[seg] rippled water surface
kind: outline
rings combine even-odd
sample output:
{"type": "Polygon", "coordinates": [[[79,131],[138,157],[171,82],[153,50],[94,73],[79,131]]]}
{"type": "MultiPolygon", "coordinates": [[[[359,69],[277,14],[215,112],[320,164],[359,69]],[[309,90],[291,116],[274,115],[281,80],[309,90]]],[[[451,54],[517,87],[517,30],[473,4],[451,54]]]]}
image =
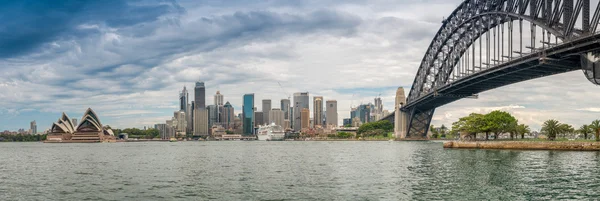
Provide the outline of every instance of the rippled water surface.
{"type": "Polygon", "coordinates": [[[0,143],[0,200],[204,200],[208,199],[231,200],[427,200],[437,199],[461,200],[596,199],[600,198],[600,152],[474,150],[457,150],[443,149],[440,142],[257,142],[233,141],[229,142],[156,142],[77,144],[11,143],[0,143]]]}

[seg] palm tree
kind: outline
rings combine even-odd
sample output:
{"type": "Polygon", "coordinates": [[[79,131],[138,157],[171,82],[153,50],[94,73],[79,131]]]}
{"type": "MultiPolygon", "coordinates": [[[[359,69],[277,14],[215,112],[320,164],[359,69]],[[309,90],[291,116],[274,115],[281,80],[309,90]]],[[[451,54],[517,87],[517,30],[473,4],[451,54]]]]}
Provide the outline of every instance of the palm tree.
{"type": "Polygon", "coordinates": [[[594,120],[589,126],[592,131],[595,132],[595,139],[596,141],[600,141],[600,120],[594,120]]]}
{"type": "Polygon", "coordinates": [[[571,125],[562,123],[559,126],[560,130],[559,128],[559,134],[563,134],[563,138],[566,138],[566,135],[569,134],[573,133],[575,130],[571,125]]]}
{"type": "Polygon", "coordinates": [[[579,133],[584,135],[584,139],[587,139],[588,138],[588,134],[592,133],[591,130],[590,126],[589,126],[586,124],[582,125],[577,131],[579,133]]]}
{"type": "Polygon", "coordinates": [[[527,133],[531,133],[531,131],[528,125],[523,124],[519,124],[516,129],[518,134],[520,134],[522,138],[520,139],[524,139],[524,135],[527,133]]]}
{"type": "Polygon", "coordinates": [[[543,124],[541,131],[547,134],[549,140],[553,140],[557,137],[555,136],[561,132],[560,123],[559,121],[552,119],[545,121],[543,124]]]}

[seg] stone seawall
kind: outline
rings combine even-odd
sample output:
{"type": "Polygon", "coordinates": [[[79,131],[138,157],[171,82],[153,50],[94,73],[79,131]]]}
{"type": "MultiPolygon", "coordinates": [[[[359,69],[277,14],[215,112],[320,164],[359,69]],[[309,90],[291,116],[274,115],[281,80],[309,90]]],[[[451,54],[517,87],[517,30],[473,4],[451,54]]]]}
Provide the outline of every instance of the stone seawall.
{"type": "Polygon", "coordinates": [[[562,150],[585,151],[600,151],[600,142],[581,142],[559,141],[535,142],[513,141],[494,141],[490,142],[488,141],[484,142],[472,141],[450,141],[443,144],[443,148],[453,148],[476,149],[504,149],[527,150],[562,150]]]}

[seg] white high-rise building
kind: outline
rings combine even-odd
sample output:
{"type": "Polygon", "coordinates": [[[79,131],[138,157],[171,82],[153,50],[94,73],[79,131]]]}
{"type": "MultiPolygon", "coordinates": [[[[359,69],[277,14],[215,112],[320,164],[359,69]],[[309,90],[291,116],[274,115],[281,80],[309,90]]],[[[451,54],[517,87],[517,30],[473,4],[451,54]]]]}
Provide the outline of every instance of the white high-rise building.
{"type": "Polygon", "coordinates": [[[37,134],[37,125],[35,120],[31,122],[30,123],[30,134],[37,134]]]}
{"type": "Polygon", "coordinates": [[[217,91],[214,97],[214,103],[215,105],[220,106],[224,105],[224,98],[222,94],[221,95],[220,91],[217,91]]]}
{"type": "Polygon", "coordinates": [[[272,123],[274,123],[277,125],[284,127],[285,125],[284,113],[281,109],[277,108],[272,108],[269,112],[269,117],[272,123]]]}
{"type": "Polygon", "coordinates": [[[178,111],[174,112],[174,118],[175,118],[177,122],[175,128],[178,136],[185,136],[187,129],[187,122],[186,115],[184,111],[178,111]]]}

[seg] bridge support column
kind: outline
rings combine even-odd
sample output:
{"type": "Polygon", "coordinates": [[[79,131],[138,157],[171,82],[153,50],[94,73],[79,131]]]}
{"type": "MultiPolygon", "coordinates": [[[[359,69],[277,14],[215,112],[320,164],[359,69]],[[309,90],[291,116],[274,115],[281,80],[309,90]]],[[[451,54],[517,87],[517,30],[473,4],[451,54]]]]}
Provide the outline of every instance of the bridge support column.
{"type": "Polygon", "coordinates": [[[395,138],[399,139],[403,139],[406,138],[408,129],[408,121],[407,116],[408,116],[404,111],[400,110],[401,107],[406,104],[406,98],[404,94],[404,90],[403,87],[399,87],[396,92],[395,103],[395,107],[394,128],[394,134],[395,138]]]}

